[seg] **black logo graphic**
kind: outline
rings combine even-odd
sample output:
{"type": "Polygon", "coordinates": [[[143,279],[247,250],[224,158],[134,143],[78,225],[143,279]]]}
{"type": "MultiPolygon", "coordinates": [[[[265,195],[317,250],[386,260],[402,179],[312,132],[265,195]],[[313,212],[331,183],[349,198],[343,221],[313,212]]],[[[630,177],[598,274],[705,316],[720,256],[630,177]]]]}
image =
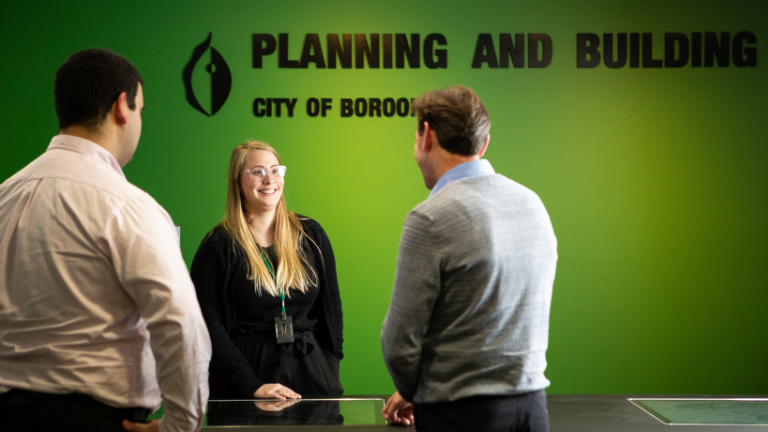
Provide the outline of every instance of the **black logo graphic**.
{"type": "Polygon", "coordinates": [[[183,79],[186,90],[186,97],[189,104],[193,107],[207,116],[213,116],[222,107],[227,99],[231,89],[232,79],[229,67],[219,52],[211,46],[212,33],[209,33],[208,38],[194,49],[191,59],[185,67],[183,71],[183,79]],[[210,46],[210,61],[206,66],[205,70],[211,75],[211,101],[210,114],[202,107],[195,95],[192,85],[192,77],[194,69],[198,62],[206,52],[210,46]]]}

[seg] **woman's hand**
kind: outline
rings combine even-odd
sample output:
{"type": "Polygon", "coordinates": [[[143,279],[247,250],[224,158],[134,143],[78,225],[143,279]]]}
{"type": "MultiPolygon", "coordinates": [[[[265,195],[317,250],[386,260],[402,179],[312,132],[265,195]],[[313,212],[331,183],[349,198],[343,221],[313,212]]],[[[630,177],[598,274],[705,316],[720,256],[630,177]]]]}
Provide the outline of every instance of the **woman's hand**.
{"type": "Polygon", "coordinates": [[[300,399],[301,395],[286,387],[280,384],[263,384],[254,394],[253,397],[259,399],[300,399]]]}
{"type": "Polygon", "coordinates": [[[287,399],[282,401],[255,401],[254,404],[256,407],[263,411],[270,412],[279,412],[301,401],[298,399],[287,399]]]}

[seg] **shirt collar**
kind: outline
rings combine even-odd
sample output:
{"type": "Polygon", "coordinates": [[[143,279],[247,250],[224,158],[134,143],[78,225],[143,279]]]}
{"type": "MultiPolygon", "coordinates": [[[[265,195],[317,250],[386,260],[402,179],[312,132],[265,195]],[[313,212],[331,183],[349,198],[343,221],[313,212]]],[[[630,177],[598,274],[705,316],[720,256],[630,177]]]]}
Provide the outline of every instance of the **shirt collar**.
{"type": "Polygon", "coordinates": [[[108,165],[124,178],[126,178],[120,166],[112,154],[96,143],[86,139],[70,135],[65,135],[61,134],[53,137],[47,150],[59,149],[77,152],[84,155],[93,157],[108,165]]]}
{"type": "Polygon", "coordinates": [[[428,198],[430,198],[451,182],[459,180],[466,179],[495,174],[495,171],[491,165],[490,162],[484,159],[480,159],[463,163],[454,167],[448,171],[441,177],[433,188],[428,198]]]}

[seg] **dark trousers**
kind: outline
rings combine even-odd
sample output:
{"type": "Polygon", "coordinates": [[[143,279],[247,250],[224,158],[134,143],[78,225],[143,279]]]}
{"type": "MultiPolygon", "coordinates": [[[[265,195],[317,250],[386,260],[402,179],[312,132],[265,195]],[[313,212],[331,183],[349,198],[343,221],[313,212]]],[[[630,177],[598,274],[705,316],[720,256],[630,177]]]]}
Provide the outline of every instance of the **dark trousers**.
{"type": "Polygon", "coordinates": [[[136,422],[145,422],[150,410],[143,408],[114,408],[99,402],[88,396],[81,394],[53,394],[14,389],[0,395],[0,423],[2,431],[25,432],[71,431],[94,432],[126,432],[121,423],[125,419],[136,422]]]}
{"type": "Polygon", "coordinates": [[[524,432],[549,432],[549,427],[546,395],[544,390],[534,392],[509,396],[477,396],[450,402],[421,404],[415,404],[414,410],[415,424],[417,432],[443,431],[524,432]]]}

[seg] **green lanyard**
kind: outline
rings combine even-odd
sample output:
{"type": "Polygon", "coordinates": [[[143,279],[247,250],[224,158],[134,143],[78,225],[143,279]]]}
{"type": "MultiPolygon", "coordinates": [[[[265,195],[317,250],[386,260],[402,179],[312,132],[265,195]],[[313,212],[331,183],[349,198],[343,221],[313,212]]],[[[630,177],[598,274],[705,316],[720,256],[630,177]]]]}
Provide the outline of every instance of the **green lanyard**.
{"type": "MultiPolygon", "coordinates": [[[[267,267],[272,277],[276,284],[276,277],[271,265],[269,261],[262,251],[259,250],[263,260],[267,267]]],[[[278,288],[280,295],[282,306],[282,317],[286,317],[285,302],[285,297],[284,292],[279,286],[278,288]]],[[[255,237],[253,242],[256,242],[255,237]]]]}

